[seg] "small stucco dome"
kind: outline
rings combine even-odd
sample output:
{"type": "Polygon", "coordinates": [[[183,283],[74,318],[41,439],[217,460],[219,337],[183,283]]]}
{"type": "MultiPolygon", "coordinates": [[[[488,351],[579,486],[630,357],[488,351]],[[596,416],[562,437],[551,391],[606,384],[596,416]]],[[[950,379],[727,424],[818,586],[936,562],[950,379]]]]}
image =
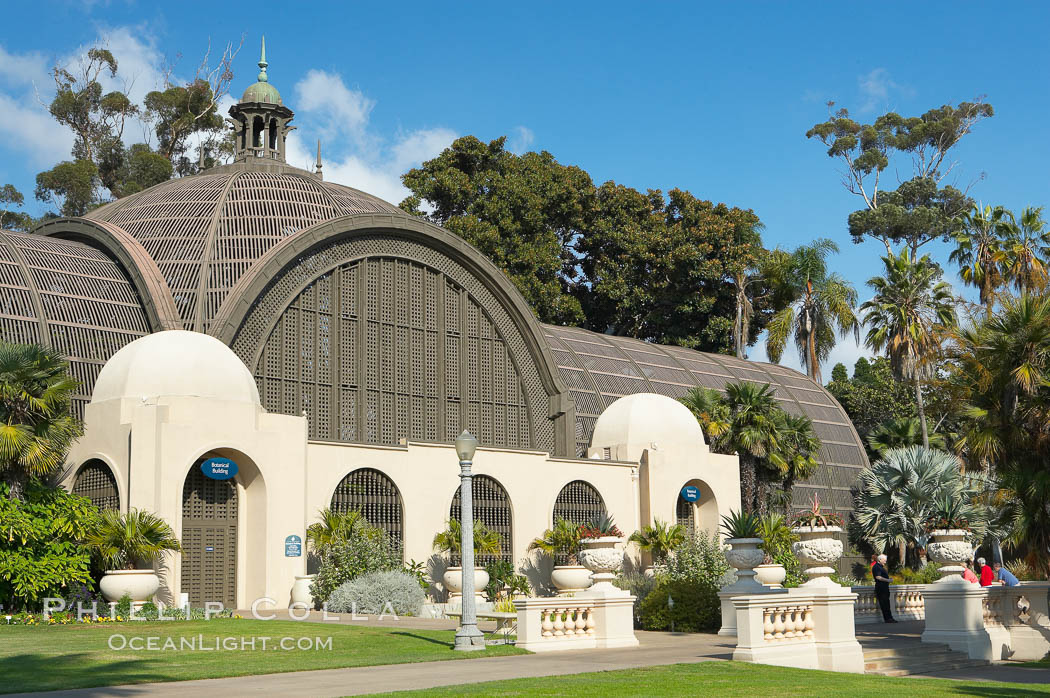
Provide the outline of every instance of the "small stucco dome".
{"type": "Polygon", "coordinates": [[[591,449],[626,446],[631,460],[641,457],[641,450],[656,444],[657,448],[664,450],[676,448],[692,449],[705,444],[703,432],[697,420],[690,410],[680,402],[670,397],[653,393],[638,393],[617,399],[597,418],[592,435],[591,449]]]}
{"type": "Polygon", "coordinates": [[[223,342],[209,335],[185,330],[170,330],[147,335],[130,343],[115,353],[103,367],[95,383],[91,401],[95,403],[119,398],[150,399],[162,397],[196,397],[261,404],[257,387],[251,373],[235,353],[223,342]]]}

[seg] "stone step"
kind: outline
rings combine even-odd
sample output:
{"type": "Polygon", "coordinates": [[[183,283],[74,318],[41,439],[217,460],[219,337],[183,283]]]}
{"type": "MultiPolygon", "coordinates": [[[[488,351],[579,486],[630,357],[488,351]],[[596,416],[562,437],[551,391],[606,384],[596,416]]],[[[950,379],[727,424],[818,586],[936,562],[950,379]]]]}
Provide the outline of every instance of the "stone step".
{"type": "Polygon", "coordinates": [[[867,673],[891,677],[898,677],[919,674],[940,674],[973,667],[988,666],[988,662],[981,660],[965,659],[929,665],[918,665],[893,669],[866,670],[867,673]]]}
{"type": "Polygon", "coordinates": [[[924,644],[915,642],[887,647],[879,647],[873,648],[863,647],[863,654],[866,661],[870,660],[888,658],[926,656],[932,653],[945,653],[952,652],[947,644],[938,643],[924,644]]]}
{"type": "Polygon", "coordinates": [[[905,668],[916,666],[930,666],[943,663],[964,660],[970,661],[967,655],[961,653],[947,652],[945,653],[934,653],[918,656],[903,656],[872,659],[866,656],[864,657],[865,669],[875,670],[905,668]]]}

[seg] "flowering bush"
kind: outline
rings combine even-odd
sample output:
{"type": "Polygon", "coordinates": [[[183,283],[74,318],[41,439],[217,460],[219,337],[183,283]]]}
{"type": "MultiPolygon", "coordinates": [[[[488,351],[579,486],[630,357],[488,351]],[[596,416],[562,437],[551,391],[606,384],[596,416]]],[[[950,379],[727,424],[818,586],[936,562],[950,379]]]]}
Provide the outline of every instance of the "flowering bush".
{"type": "Polygon", "coordinates": [[[419,615],[425,600],[425,594],[415,577],[400,570],[386,570],[367,573],[340,585],[328,597],[328,611],[349,613],[355,611],[362,614],[382,614],[391,610],[398,615],[419,615]]]}
{"type": "Polygon", "coordinates": [[[589,539],[607,537],[623,537],[623,533],[615,524],[613,517],[607,513],[593,519],[587,523],[580,526],[580,539],[589,539]]]}

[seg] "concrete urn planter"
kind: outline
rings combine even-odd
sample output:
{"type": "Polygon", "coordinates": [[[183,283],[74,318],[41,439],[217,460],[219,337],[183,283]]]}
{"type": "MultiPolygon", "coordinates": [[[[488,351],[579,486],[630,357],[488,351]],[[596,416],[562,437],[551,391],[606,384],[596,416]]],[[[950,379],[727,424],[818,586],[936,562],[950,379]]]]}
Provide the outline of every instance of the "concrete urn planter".
{"type": "Polygon", "coordinates": [[[554,587],[558,590],[559,594],[568,594],[581,591],[591,586],[591,570],[581,565],[556,565],[551,572],[551,580],[554,587]]]}
{"type": "Polygon", "coordinates": [[[730,538],[724,541],[732,547],[725,553],[727,561],[736,571],[737,581],[731,586],[733,590],[743,592],[752,589],[758,591],[763,589],[762,584],[755,580],[756,573],[755,568],[763,563],[765,556],[764,552],[757,547],[763,542],[761,538],[730,538]]]}
{"type": "Polygon", "coordinates": [[[579,555],[579,559],[592,574],[593,584],[589,591],[599,593],[616,594],[627,593],[612,585],[615,574],[623,565],[622,539],[614,536],[607,536],[598,538],[586,538],[581,540],[582,550],[579,555]]]}
{"type": "Polygon", "coordinates": [[[760,583],[765,586],[773,588],[780,588],[783,582],[786,578],[786,570],[783,565],[775,563],[767,563],[755,566],[755,579],[760,583]]]}
{"type": "Polygon", "coordinates": [[[931,532],[934,541],[927,546],[927,553],[929,558],[940,565],[941,580],[962,574],[964,570],[963,563],[973,555],[973,549],[966,539],[967,531],[960,529],[939,529],[931,532]]]}
{"type": "Polygon", "coordinates": [[[107,570],[99,585],[103,597],[109,602],[119,602],[124,595],[128,595],[133,603],[141,604],[150,601],[161,585],[158,575],[151,569],[144,569],[140,570],[107,570]]]}
{"type": "Polygon", "coordinates": [[[838,586],[830,579],[830,575],[836,572],[836,565],[843,553],[843,543],[837,534],[843,532],[840,526],[799,526],[791,530],[801,539],[792,544],[792,551],[804,566],[804,572],[810,579],[801,586],[805,587],[820,586],[838,586]]]}
{"type": "MultiPolygon", "coordinates": [[[[463,579],[462,566],[454,566],[448,568],[444,573],[442,578],[445,588],[448,592],[450,600],[454,598],[461,598],[463,590],[462,581],[463,579]]],[[[489,581],[489,576],[486,570],[480,567],[475,567],[475,598],[479,600],[483,600],[483,591],[489,581]]]]}
{"type": "Polygon", "coordinates": [[[317,575],[297,575],[291,591],[290,600],[292,604],[302,604],[309,608],[313,608],[313,600],[310,587],[317,575]]]}

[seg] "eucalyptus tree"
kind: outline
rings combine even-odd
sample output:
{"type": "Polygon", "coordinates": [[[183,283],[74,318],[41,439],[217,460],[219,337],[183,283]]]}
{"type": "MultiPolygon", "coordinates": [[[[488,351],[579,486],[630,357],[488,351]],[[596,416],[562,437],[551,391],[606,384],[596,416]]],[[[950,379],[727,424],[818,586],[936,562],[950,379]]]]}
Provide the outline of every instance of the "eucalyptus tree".
{"type": "Polygon", "coordinates": [[[793,336],[795,343],[808,375],[816,382],[821,383],[821,363],[826,360],[836,343],[836,332],[843,337],[852,332],[859,339],[859,324],[854,311],[857,300],[857,293],[853,286],[837,273],[829,272],[827,259],[830,254],[839,252],[837,245],[829,240],[821,238],[808,245],[801,246],[791,253],[776,249],[767,264],[776,274],[781,285],[781,291],[790,301],[783,309],[776,313],[767,326],[768,333],[766,342],[767,356],[774,362],[779,362],[789,337],[793,336]]]}
{"type": "Polygon", "coordinates": [[[923,447],[930,445],[922,392],[922,381],[935,370],[935,360],[946,334],[956,324],[955,303],[949,284],[941,280],[942,270],[926,254],[914,261],[909,249],[905,247],[899,255],[890,254],[883,257],[884,275],[870,279],[868,283],[875,291],[874,297],[861,306],[865,325],[869,327],[865,341],[873,351],[886,353],[895,375],[913,383],[923,447]]]}
{"type": "Polygon", "coordinates": [[[1042,216],[1042,207],[1026,207],[1018,218],[1011,212],[1007,213],[1008,221],[1005,227],[1004,254],[1005,260],[1005,276],[1019,292],[1036,292],[1046,287],[1048,279],[1047,263],[1050,258],[1050,233],[1042,216]]]}
{"type": "Polygon", "coordinates": [[[953,235],[957,247],[951,253],[949,259],[960,266],[960,275],[965,283],[978,289],[980,301],[985,307],[987,316],[991,314],[997,291],[1004,283],[1007,267],[1005,245],[1006,221],[1007,212],[1003,207],[975,206],[961,220],[961,227],[953,235]]]}

